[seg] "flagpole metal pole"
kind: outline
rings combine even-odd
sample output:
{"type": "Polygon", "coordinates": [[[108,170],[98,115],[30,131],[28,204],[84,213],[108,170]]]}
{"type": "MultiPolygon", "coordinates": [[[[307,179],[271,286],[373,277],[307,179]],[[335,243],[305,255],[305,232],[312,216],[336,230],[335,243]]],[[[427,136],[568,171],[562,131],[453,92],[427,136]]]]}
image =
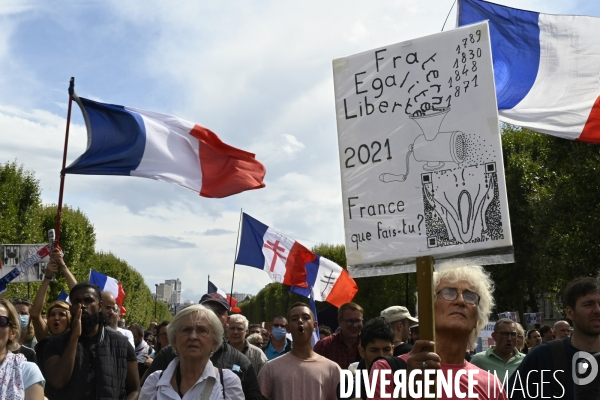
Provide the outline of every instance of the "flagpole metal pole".
{"type": "Polygon", "coordinates": [[[238,228],[238,232],[236,244],[236,251],[235,249],[233,268],[232,281],[230,293],[230,300],[229,298],[230,307],[231,309],[233,298],[233,289],[235,272],[236,264],[235,262],[238,250],[239,242],[240,238],[240,234],[242,221],[243,213],[242,209],[240,209],[240,218],[238,228]]]}
{"type": "Polygon", "coordinates": [[[62,167],[60,175],[61,179],[60,180],[59,196],[57,212],[56,225],[55,229],[56,235],[55,243],[59,245],[60,235],[61,231],[60,230],[62,214],[63,198],[64,187],[65,173],[68,143],[70,123],[72,106],[74,91],[74,77],[71,77],[68,91],[69,95],[68,111],[66,127],[64,147],[62,167]]]}

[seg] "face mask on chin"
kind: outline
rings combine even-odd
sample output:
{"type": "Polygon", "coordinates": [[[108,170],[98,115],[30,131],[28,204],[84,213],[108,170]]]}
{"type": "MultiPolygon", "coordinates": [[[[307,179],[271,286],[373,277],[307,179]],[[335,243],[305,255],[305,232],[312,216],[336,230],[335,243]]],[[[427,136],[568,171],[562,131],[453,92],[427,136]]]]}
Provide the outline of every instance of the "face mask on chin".
{"type": "Polygon", "coordinates": [[[277,327],[278,328],[273,328],[271,333],[274,338],[278,340],[283,339],[286,335],[286,329],[277,327]]]}

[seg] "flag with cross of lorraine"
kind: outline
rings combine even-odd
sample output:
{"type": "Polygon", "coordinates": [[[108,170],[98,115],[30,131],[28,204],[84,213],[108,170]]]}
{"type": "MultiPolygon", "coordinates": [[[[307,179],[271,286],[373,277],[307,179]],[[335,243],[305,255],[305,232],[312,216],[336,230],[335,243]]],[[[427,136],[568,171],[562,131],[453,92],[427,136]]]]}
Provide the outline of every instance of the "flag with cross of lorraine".
{"type": "Polygon", "coordinates": [[[294,292],[309,297],[312,289],[315,301],[325,301],[338,307],[347,302],[351,301],[358,290],[356,283],[343,268],[331,261],[314,253],[296,241],[271,228],[248,215],[243,212],[240,246],[235,263],[265,270],[274,282],[278,282],[291,286],[294,292]]]}

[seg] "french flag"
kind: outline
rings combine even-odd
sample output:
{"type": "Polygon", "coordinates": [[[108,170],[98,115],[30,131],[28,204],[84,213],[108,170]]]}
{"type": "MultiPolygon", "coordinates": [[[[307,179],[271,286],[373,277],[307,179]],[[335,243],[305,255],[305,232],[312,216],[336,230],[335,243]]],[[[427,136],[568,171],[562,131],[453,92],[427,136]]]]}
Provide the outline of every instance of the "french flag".
{"type": "Polygon", "coordinates": [[[500,119],[505,122],[563,138],[588,142],[600,143],[600,42],[597,37],[600,30],[600,18],[568,15],[551,15],[511,8],[479,0],[460,0],[456,23],[461,26],[487,20],[489,21],[496,90],[500,119]]]}
{"type": "Polygon", "coordinates": [[[221,198],[248,190],[266,187],[263,181],[265,174],[265,167],[256,160],[254,154],[238,149],[223,143],[215,133],[201,126],[173,116],[123,106],[101,103],[78,97],[75,93],[73,97],[82,110],[88,133],[88,141],[87,150],[64,171],[71,174],[106,175],[125,175],[143,177],[176,184],[199,193],[203,197],[221,198]]]}
{"type": "Polygon", "coordinates": [[[306,297],[310,297],[312,286],[314,294],[314,300],[321,301],[326,301],[338,307],[352,299],[358,290],[356,283],[343,268],[329,260],[314,253],[296,241],[271,228],[248,215],[243,212],[241,240],[236,263],[261,269],[268,273],[273,281],[282,283],[297,288],[291,288],[306,297]]]}
{"type": "Polygon", "coordinates": [[[121,284],[114,278],[108,276],[94,270],[90,270],[89,281],[99,287],[101,291],[105,291],[111,293],[119,306],[121,311],[121,315],[125,315],[127,311],[123,306],[123,302],[126,296],[121,284]]]}
{"type": "Polygon", "coordinates": [[[236,305],[238,301],[234,298],[230,296],[223,290],[219,288],[213,283],[210,281],[208,281],[208,292],[206,293],[217,293],[224,297],[225,298],[229,304],[231,309],[231,312],[236,313],[241,313],[241,309],[239,309],[236,305]]]}

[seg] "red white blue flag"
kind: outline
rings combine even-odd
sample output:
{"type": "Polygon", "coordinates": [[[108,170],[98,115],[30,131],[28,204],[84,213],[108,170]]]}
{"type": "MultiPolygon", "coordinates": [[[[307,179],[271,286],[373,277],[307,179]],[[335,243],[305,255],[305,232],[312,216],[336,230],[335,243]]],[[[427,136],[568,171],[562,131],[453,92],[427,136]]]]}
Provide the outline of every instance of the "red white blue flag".
{"type": "Polygon", "coordinates": [[[242,233],[236,263],[261,269],[268,273],[273,281],[292,286],[291,290],[306,297],[310,297],[312,287],[315,301],[326,301],[338,307],[347,302],[351,301],[358,290],[356,283],[343,268],[331,261],[314,253],[296,241],[244,213],[242,223],[242,233]]]}
{"type": "Polygon", "coordinates": [[[176,117],[129,107],[101,103],[74,96],[81,109],[85,120],[88,133],[87,151],[66,168],[66,173],[71,174],[138,176],[172,183],[197,192],[204,197],[221,198],[245,191],[264,187],[265,167],[250,153],[233,147],[223,143],[215,133],[198,125],[176,117]]]}
{"type": "Polygon", "coordinates": [[[511,8],[480,0],[460,0],[456,25],[461,26],[488,20],[489,24],[499,116],[502,121],[566,139],[600,143],[600,42],[597,37],[600,30],[600,18],[587,16],[565,15],[553,15],[511,8]]]}
{"type": "Polygon", "coordinates": [[[108,276],[94,270],[90,270],[89,281],[99,287],[101,291],[105,291],[111,293],[115,299],[116,302],[119,306],[121,315],[125,315],[127,310],[123,307],[123,303],[126,295],[122,287],[121,283],[114,278],[108,276]]]}

